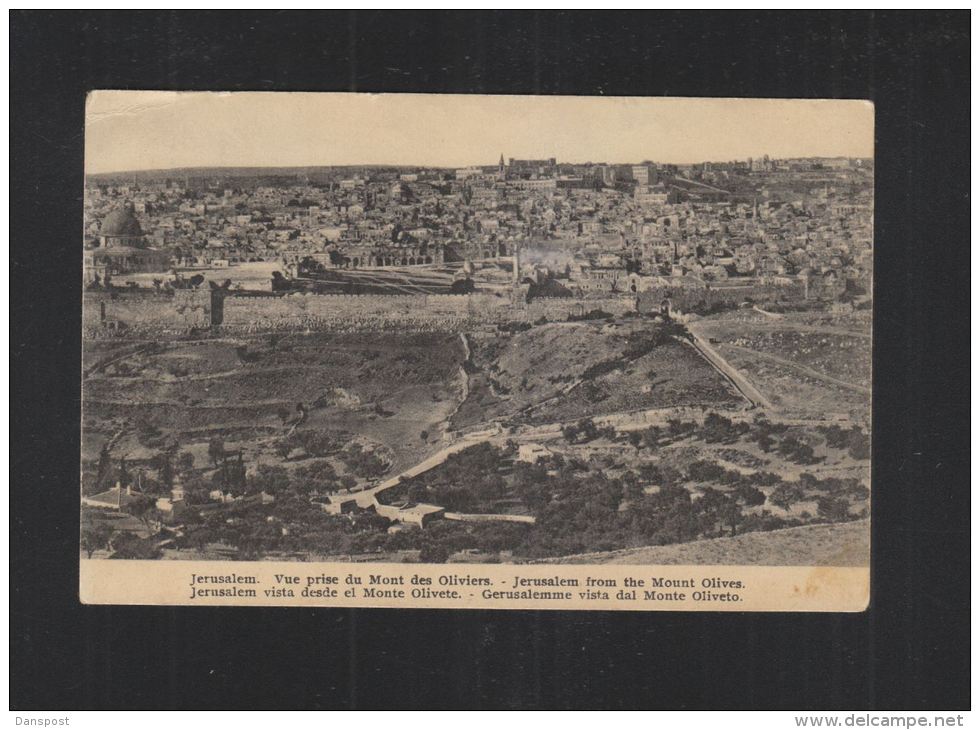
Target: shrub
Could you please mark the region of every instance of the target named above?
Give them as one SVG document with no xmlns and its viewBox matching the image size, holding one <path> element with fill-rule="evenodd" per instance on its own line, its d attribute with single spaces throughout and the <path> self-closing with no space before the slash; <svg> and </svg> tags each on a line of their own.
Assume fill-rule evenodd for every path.
<svg viewBox="0 0 980 730">
<path fill-rule="evenodd" d="M 793 503 L 800 501 L 805 497 L 800 483 L 794 483 L 782 482 L 769 495 L 768 500 L 771 504 L 788 510 Z"/>
<path fill-rule="evenodd" d="M 860 460 L 865 460 L 870 459 L 871 455 L 870 450 L 870 438 L 858 429 L 854 428 L 849 434 L 847 447 L 848 453 L 853 459 Z"/>
<path fill-rule="evenodd" d="M 850 518 L 848 502 L 844 499 L 835 497 L 823 496 L 818 499 L 817 503 L 819 516 L 828 520 L 835 522 L 844 521 Z"/>
<path fill-rule="evenodd" d="M 448 548 L 441 544 L 431 542 L 427 542 L 422 546 L 419 556 L 419 561 L 429 563 L 445 563 L 450 556 L 450 552 Z"/>
<path fill-rule="evenodd" d="M 150 560 L 159 558 L 161 554 L 160 550 L 152 539 L 142 539 L 130 533 L 121 533 L 114 537 L 112 541 L 113 554 L 109 557 L 116 559 Z"/>
<path fill-rule="evenodd" d="M 810 445 L 792 436 L 786 436 L 780 443 L 778 449 L 780 454 L 798 464 L 811 464 L 816 461 L 813 449 Z"/>
</svg>

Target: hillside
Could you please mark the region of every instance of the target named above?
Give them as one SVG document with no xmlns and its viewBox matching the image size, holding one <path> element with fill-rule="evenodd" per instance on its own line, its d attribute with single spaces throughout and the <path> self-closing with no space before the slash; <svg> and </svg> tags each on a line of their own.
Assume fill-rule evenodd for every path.
<svg viewBox="0 0 980 730">
<path fill-rule="evenodd" d="M 564 557 L 539 561 L 543 563 L 574 564 L 681 565 L 781 565 L 862 566 L 870 564 L 870 528 L 866 520 L 845 523 L 803 526 L 770 532 L 754 532 L 736 536 L 703 540 L 679 544 L 647 547 Z"/>
<path fill-rule="evenodd" d="M 499 333 L 476 333 L 470 336 L 471 350 L 469 396 L 452 421 L 456 429 L 494 419 L 515 418 L 532 424 L 565 421 L 622 411 L 688 405 L 736 405 L 740 400 L 718 373 L 691 348 L 669 336 L 659 336 L 661 325 L 645 321 L 556 323 L 544 325 L 510 335 Z"/>
<path fill-rule="evenodd" d="M 421 433 L 435 441 L 440 438 L 439 425 L 458 404 L 461 351 L 458 337 L 449 335 L 315 334 L 167 343 L 144 349 L 91 345 L 85 357 L 90 373 L 83 382 L 86 445 L 85 458 L 94 459 L 105 440 L 120 433 L 114 448 L 131 459 L 150 458 L 172 441 L 196 454 L 204 464 L 208 439 L 219 436 L 235 448 L 245 448 L 248 460 L 269 459 L 274 440 L 289 431 L 286 422 L 298 419 L 297 403 L 306 408 L 306 416 L 294 431 L 314 430 L 346 440 L 345 434 L 357 434 L 365 444 L 380 447 L 394 466 L 413 464 L 426 445 Z"/>
</svg>

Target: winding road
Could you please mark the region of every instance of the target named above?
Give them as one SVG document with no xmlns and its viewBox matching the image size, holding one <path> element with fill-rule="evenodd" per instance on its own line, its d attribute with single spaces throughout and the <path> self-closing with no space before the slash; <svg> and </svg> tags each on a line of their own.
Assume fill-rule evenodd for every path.
<svg viewBox="0 0 980 730">
<path fill-rule="evenodd" d="M 774 410 L 773 404 L 738 370 L 728 363 L 720 353 L 712 347 L 708 341 L 698 332 L 694 328 L 689 326 L 689 331 L 692 336 L 690 343 L 717 371 L 737 389 L 740 394 L 755 406 L 767 410 Z"/>
</svg>

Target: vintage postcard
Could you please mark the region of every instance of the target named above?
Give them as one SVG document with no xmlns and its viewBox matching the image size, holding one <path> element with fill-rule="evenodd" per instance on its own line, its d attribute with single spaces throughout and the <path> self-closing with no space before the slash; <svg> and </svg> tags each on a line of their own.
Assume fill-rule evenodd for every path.
<svg viewBox="0 0 980 730">
<path fill-rule="evenodd" d="M 94 91 L 86 109 L 81 491 L 80 598 L 85 603 L 619 610 L 862 611 L 869 601 L 874 109 L 868 101 L 602 97 Z"/>
</svg>

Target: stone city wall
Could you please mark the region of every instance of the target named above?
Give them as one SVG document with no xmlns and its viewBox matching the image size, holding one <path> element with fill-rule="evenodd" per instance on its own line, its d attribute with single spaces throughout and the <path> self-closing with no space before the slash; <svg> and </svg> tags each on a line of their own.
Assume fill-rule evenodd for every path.
<svg viewBox="0 0 980 730">
<path fill-rule="evenodd" d="M 207 290 L 181 290 L 166 292 L 141 289 L 137 290 L 123 290 L 85 292 L 83 299 L 83 330 L 89 335 L 97 336 L 98 332 L 154 333 L 158 332 L 179 333 L 210 326 L 216 319 L 220 321 L 221 311 L 220 295 Z"/>
<path fill-rule="evenodd" d="M 619 316 L 636 310 L 636 298 L 634 294 L 628 296 L 589 298 L 567 297 L 557 298 L 537 298 L 528 303 L 526 307 L 526 320 L 532 322 L 538 321 L 543 318 L 550 321 L 564 321 L 570 316 L 581 316 L 594 311 L 600 311 Z"/>
<path fill-rule="evenodd" d="M 685 312 L 695 309 L 709 308 L 716 305 L 737 305 L 747 301 L 759 304 L 767 303 L 803 301 L 805 297 L 804 286 L 801 281 L 786 285 L 725 286 L 702 288 L 672 287 L 659 287 L 639 293 L 637 297 L 637 309 L 642 313 L 650 313 L 659 312 L 663 299 L 670 299 L 672 311 Z"/>
<path fill-rule="evenodd" d="M 473 326 L 502 324 L 507 322 L 564 321 L 571 315 L 580 316 L 597 309 L 617 316 L 636 309 L 635 296 L 588 299 L 568 298 L 543 298 L 516 304 L 507 296 L 481 293 L 466 295 L 363 295 L 294 293 L 270 294 L 184 290 L 168 292 L 122 290 L 114 292 L 86 292 L 83 313 L 84 329 L 92 337 L 126 334 L 180 334 L 220 325 L 220 332 L 247 333 L 274 330 L 387 331 L 459 331 Z"/>
<path fill-rule="evenodd" d="M 490 323 L 506 321 L 509 317 L 510 299 L 490 295 L 326 295 L 295 293 L 272 297 L 240 296 L 232 295 L 225 299 L 223 329 L 232 330 L 239 328 L 253 329 L 324 328 L 355 326 L 359 324 L 375 327 L 380 324 L 389 323 L 394 327 L 401 321 L 407 325 L 424 324 L 432 325 L 443 323 L 457 326 L 459 322 Z"/>
</svg>

